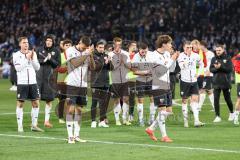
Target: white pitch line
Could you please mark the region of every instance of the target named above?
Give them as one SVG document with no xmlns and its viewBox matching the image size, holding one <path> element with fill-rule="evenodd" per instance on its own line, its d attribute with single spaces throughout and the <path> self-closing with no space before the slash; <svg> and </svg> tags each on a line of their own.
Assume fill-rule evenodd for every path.
<svg viewBox="0 0 240 160">
<path fill-rule="evenodd" d="M 240 151 L 236 150 L 226 150 L 222 149 L 206 148 L 194 147 L 176 146 L 170 146 L 160 145 L 148 144 L 130 143 L 114 142 L 106 141 L 88 140 L 87 141 L 87 142 L 96 143 L 106 144 L 119 145 L 136 146 L 144 147 L 155 148 L 161 148 L 176 149 L 189 150 L 204 151 L 215 152 L 232 153 L 240 154 Z M 66 138 L 47 137 L 32 136 L 14 135 L 4 134 L 0 134 L 0 136 L 5 137 L 9 137 L 24 138 L 41 139 L 53 140 L 57 140 L 66 141 Z"/>
<path fill-rule="evenodd" d="M 0 115 L 16 115 L 16 112 L 10 112 L 8 113 L 0 113 Z M 30 114 L 32 112 L 23 112 L 23 114 Z M 42 111 L 38 113 L 40 113 L 41 114 L 46 112 Z M 54 111 L 51 111 L 52 114 Z"/>
</svg>

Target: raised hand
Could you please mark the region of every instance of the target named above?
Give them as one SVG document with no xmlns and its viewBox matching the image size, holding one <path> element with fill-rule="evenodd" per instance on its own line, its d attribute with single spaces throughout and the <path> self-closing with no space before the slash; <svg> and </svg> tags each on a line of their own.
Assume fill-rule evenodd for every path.
<svg viewBox="0 0 240 160">
<path fill-rule="evenodd" d="M 178 57 L 180 53 L 179 51 L 175 51 L 172 55 L 171 58 L 174 60 L 176 60 Z"/>
</svg>

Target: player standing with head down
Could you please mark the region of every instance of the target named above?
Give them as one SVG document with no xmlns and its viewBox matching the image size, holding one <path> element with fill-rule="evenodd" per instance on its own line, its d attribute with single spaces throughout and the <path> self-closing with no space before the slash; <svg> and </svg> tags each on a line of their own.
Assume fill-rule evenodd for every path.
<svg viewBox="0 0 240 160">
<path fill-rule="evenodd" d="M 38 127 L 37 128 L 39 109 L 39 100 L 40 96 L 39 91 L 37 84 L 36 77 L 36 71 L 40 69 L 40 65 L 37 58 L 36 52 L 32 51 L 29 50 L 29 45 L 28 38 L 26 37 L 21 37 L 19 39 L 19 43 L 20 49 L 19 51 L 13 54 L 13 61 L 15 68 L 17 72 L 17 103 L 16 112 L 18 128 L 18 132 L 23 132 L 23 105 L 25 100 L 31 100 L 32 106 L 32 113 L 31 111 L 32 121 L 31 130 L 34 131 L 38 131 L 42 132 L 43 130 Z"/>
<path fill-rule="evenodd" d="M 87 102 L 86 103 L 87 89 L 87 79 L 88 67 L 90 66 L 91 70 L 95 68 L 95 65 L 92 53 L 94 49 L 92 45 L 90 48 L 91 42 L 90 38 L 86 36 L 82 36 L 79 41 L 77 45 L 70 47 L 66 50 L 67 61 L 68 67 L 68 74 L 66 82 L 67 86 L 67 98 L 68 96 L 67 106 L 66 123 L 68 135 L 68 143 L 75 143 L 75 141 L 80 142 L 87 142 L 84 140 L 80 139 L 79 133 L 80 131 L 80 124 L 82 108 L 84 106 L 86 106 Z"/>
</svg>

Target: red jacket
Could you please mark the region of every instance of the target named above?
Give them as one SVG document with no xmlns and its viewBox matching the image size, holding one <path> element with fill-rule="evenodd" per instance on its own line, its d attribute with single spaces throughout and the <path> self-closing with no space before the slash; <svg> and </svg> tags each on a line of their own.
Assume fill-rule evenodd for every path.
<svg viewBox="0 0 240 160">
<path fill-rule="evenodd" d="M 234 67 L 235 72 L 239 73 L 240 75 L 240 53 L 236 55 L 232 58 L 232 62 Z"/>
</svg>

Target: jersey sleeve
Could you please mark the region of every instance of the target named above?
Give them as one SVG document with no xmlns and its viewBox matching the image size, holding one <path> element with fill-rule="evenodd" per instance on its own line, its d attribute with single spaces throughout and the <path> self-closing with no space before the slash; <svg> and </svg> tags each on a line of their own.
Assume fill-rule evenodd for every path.
<svg viewBox="0 0 240 160">
<path fill-rule="evenodd" d="M 66 57 L 67 61 L 69 61 L 74 58 L 76 57 L 76 56 L 72 48 L 71 47 L 67 49 L 66 52 Z"/>
</svg>

